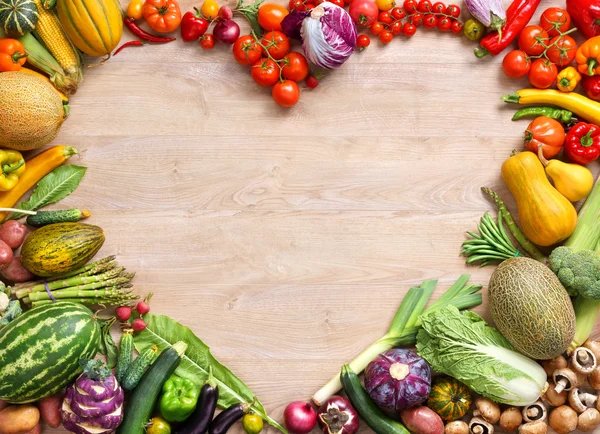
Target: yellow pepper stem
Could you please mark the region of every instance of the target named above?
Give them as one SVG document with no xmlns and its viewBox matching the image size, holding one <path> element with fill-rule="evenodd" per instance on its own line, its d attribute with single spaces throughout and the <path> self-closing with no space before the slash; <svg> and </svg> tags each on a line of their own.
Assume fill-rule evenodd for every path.
<svg viewBox="0 0 600 434">
<path fill-rule="evenodd" d="M 8 164 L 4 164 L 2 167 L 2 173 L 7 174 L 17 170 L 22 167 L 25 163 L 24 159 L 20 159 L 15 165 Z"/>
</svg>

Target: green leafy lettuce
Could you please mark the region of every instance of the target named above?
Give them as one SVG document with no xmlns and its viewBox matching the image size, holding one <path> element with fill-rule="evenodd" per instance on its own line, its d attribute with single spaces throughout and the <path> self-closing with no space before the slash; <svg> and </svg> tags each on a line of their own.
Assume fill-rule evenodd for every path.
<svg viewBox="0 0 600 434">
<path fill-rule="evenodd" d="M 498 330 L 490 326 L 478 315 L 470 311 L 461 312 L 454 307 L 449 306 L 421 317 L 423 325 L 417 336 L 417 348 L 419 355 L 425 359 L 435 371 L 444 373 L 459 380 L 478 393 L 491 399 L 496 402 L 519 406 L 529 405 L 538 399 L 546 383 L 546 373 L 536 362 L 517 352 Z"/>
</svg>

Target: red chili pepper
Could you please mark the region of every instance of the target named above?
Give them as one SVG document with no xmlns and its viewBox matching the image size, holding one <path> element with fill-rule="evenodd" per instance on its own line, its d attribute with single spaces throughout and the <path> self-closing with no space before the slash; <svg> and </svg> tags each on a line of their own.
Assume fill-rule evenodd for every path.
<svg viewBox="0 0 600 434">
<path fill-rule="evenodd" d="M 181 23 L 181 31 L 182 39 L 186 42 L 197 41 L 208 29 L 210 22 L 202 16 L 201 12 L 196 8 L 194 8 L 195 12 L 186 12 L 183 16 Z"/>
<path fill-rule="evenodd" d="M 600 155 L 600 129 L 597 125 L 580 122 L 573 126 L 566 137 L 564 148 L 565 155 L 572 161 L 577 164 L 586 165 L 596 160 Z"/>
<path fill-rule="evenodd" d="M 160 43 L 164 43 L 171 42 L 176 40 L 176 38 L 170 38 L 153 35 L 145 31 L 138 26 L 131 18 L 125 17 L 124 22 L 126 26 L 133 34 L 141 39 L 149 42 Z"/>
<path fill-rule="evenodd" d="M 589 98 L 596 101 L 600 101 L 600 75 L 589 76 L 583 75 L 582 78 L 581 83 L 586 93 Z"/>
<path fill-rule="evenodd" d="M 566 6 L 567 10 L 576 26 L 585 36 L 588 39 L 600 35 L 600 0 L 566 0 Z"/>
<path fill-rule="evenodd" d="M 487 34 L 480 42 L 480 47 L 475 50 L 475 55 L 479 58 L 489 55 L 497 55 L 507 48 L 511 43 L 519 34 L 531 19 L 541 0 L 514 0 L 508 8 L 506 13 L 507 17 L 505 25 L 501 28 L 501 36 L 498 31 L 493 31 Z"/>
<path fill-rule="evenodd" d="M 123 44 L 118 48 L 116 50 L 112 55 L 113 56 L 117 55 L 119 52 L 128 47 L 137 46 L 141 46 L 146 45 L 147 41 L 136 40 L 132 40 Z"/>
</svg>

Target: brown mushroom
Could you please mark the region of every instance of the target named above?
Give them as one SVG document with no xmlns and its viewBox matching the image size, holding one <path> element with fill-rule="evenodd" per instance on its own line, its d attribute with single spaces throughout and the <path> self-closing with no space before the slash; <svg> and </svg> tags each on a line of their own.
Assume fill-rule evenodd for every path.
<svg viewBox="0 0 600 434">
<path fill-rule="evenodd" d="M 469 426 L 466 422 L 459 420 L 455 421 L 453 421 L 448 423 L 445 427 L 444 434 L 469 434 Z"/>
<path fill-rule="evenodd" d="M 596 390 L 600 390 L 600 366 L 597 366 L 588 376 L 588 382 L 590 386 L 591 387 Z"/>
<path fill-rule="evenodd" d="M 547 414 L 546 409 L 544 405 L 540 400 L 528 406 L 522 408 L 522 413 L 523 419 L 527 422 L 531 422 L 539 420 L 546 420 Z"/>
<path fill-rule="evenodd" d="M 501 414 L 499 421 L 499 425 L 502 431 L 508 432 L 512 432 L 516 430 L 522 423 L 522 417 L 521 412 L 518 408 L 514 407 L 507 407 Z"/>
<path fill-rule="evenodd" d="M 492 424 L 480 417 L 474 417 L 469 424 L 469 430 L 470 434 L 494 434 L 494 427 Z"/>
<path fill-rule="evenodd" d="M 590 432 L 595 430 L 600 424 L 600 413 L 597 409 L 593 408 L 589 408 L 579 415 L 578 419 L 577 430 L 584 432 Z"/>
<path fill-rule="evenodd" d="M 562 392 L 564 390 L 568 391 L 575 387 L 578 387 L 581 380 L 578 376 L 572 369 L 568 368 L 562 368 L 557 370 L 553 373 L 553 377 L 555 385 L 555 392 L 558 393 Z"/>
<path fill-rule="evenodd" d="M 556 408 L 551 411 L 549 417 L 549 424 L 551 428 L 559 434 L 567 434 L 571 432 L 576 430 L 578 421 L 578 417 L 576 412 L 570 407 L 566 405 L 561 406 Z"/>
<path fill-rule="evenodd" d="M 559 356 L 553 359 L 541 361 L 541 365 L 546 372 L 547 376 L 551 377 L 556 370 L 559 369 L 565 368 L 569 365 L 566 359 L 563 355 L 559 355 Z"/>
<path fill-rule="evenodd" d="M 598 396 L 593 394 L 589 393 L 583 391 L 578 388 L 573 388 L 569 393 L 569 398 L 568 396 L 569 403 L 572 408 L 579 413 L 583 413 L 585 411 L 589 408 L 595 407 L 598 400 Z"/>
<path fill-rule="evenodd" d="M 548 426 L 545 421 L 537 420 L 539 421 L 529 422 L 524 424 L 519 427 L 519 434 L 547 434 L 548 430 Z"/>
<path fill-rule="evenodd" d="M 578 373 L 588 375 L 593 371 L 596 366 L 597 362 L 596 358 L 594 354 L 590 349 L 583 347 L 577 347 L 574 351 L 570 361 L 570 365 L 573 370 Z"/>
<path fill-rule="evenodd" d="M 567 402 L 567 396 L 568 392 L 563 390 L 559 394 L 555 390 L 555 385 L 551 384 L 547 389 L 543 396 L 542 395 L 542 400 L 552 407 L 557 407 L 563 405 Z"/>
<path fill-rule="evenodd" d="M 584 342 L 583 347 L 590 349 L 595 356 L 596 356 L 596 360 L 600 360 L 600 342 L 595 341 L 589 338 Z"/>
<path fill-rule="evenodd" d="M 482 418 L 486 421 L 492 424 L 496 424 L 500 417 L 501 413 L 499 405 L 491 400 L 487 398 L 482 397 L 478 397 L 475 401 L 476 410 L 473 411 L 473 416 Z"/>
</svg>

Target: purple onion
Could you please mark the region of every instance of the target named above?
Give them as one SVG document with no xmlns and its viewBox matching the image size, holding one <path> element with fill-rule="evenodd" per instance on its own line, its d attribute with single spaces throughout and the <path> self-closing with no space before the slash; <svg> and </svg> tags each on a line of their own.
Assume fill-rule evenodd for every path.
<svg viewBox="0 0 600 434">
<path fill-rule="evenodd" d="M 466 7 L 474 18 L 481 22 L 485 26 L 501 32 L 502 27 L 506 21 L 506 14 L 501 0 L 465 0 Z"/>
<path fill-rule="evenodd" d="M 369 395 L 382 411 L 394 417 L 399 417 L 399 412 L 403 410 L 423 403 L 428 398 L 431 388 L 431 371 L 427 362 L 412 351 L 401 349 L 391 349 L 377 356 L 365 369 L 365 387 Z"/>
<path fill-rule="evenodd" d="M 234 21 L 230 19 L 224 20 L 219 20 L 215 26 L 213 32 L 213 34 L 216 40 L 221 43 L 230 45 L 234 43 L 239 37 L 240 33 L 240 29 L 238 24 Z"/>
</svg>

